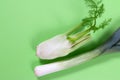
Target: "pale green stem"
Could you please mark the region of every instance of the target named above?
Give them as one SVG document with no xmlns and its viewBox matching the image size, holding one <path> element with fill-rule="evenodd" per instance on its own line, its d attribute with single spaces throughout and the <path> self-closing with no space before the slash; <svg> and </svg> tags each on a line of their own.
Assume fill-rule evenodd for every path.
<svg viewBox="0 0 120 80">
<path fill-rule="evenodd" d="M 72 36 L 68 36 L 68 40 L 69 40 L 74 43 L 81 38 L 89 33 L 89 29 L 86 30 L 82 32 L 77 33 Z"/>
<path fill-rule="evenodd" d="M 72 33 L 79 29 L 83 26 L 84 22 L 83 22 L 76 27 L 72 29 L 65 34 L 68 36 L 72 34 Z"/>
</svg>

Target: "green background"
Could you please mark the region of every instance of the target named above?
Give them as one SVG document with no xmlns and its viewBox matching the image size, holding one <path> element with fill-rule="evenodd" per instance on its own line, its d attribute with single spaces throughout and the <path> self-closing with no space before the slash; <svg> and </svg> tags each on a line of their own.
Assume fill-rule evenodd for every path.
<svg viewBox="0 0 120 80">
<path fill-rule="evenodd" d="M 88 9 L 86 7 L 84 3 L 84 0 L 0 0 L 0 80 L 120 80 L 120 54 L 112 54 L 104 55 L 85 63 L 69 69 L 51 74 L 40 78 L 35 77 L 33 70 L 35 66 L 36 65 L 40 65 L 39 60 L 36 56 L 35 53 L 35 47 L 41 42 L 54 36 L 58 34 L 63 33 L 76 25 L 80 23 L 81 19 L 88 15 L 87 13 Z M 108 35 L 109 34 L 112 33 L 116 28 L 120 26 L 120 1 L 118 0 L 104 0 L 105 7 L 106 11 L 102 18 L 98 21 L 102 21 L 104 19 L 109 18 L 113 18 L 112 22 L 108 27 L 103 30 L 99 30 L 96 34 L 93 35 L 94 44 L 97 44 L 105 38 L 109 36 L 102 33 L 109 31 Z"/>
</svg>

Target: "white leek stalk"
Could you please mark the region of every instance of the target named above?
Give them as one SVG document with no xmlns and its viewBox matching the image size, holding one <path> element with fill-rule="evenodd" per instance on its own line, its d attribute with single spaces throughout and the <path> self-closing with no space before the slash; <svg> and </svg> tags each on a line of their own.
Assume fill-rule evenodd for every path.
<svg viewBox="0 0 120 80">
<path fill-rule="evenodd" d="M 42 76 L 52 73 L 66 69 L 76 65 L 80 64 L 93 58 L 99 55 L 100 55 L 101 51 L 98 49 L 96 49 L 87 53 L 85 53 L 83 54 L 68 60 L 56 62 L 48 64 L 37 66 L 34 71 L 35 71 L 35 75 L 39 77 Z"/>
</svg>

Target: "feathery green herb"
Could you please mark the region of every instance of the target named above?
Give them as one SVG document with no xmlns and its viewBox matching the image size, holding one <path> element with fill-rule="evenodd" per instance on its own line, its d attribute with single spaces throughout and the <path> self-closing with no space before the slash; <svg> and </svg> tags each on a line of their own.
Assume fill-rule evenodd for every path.
<svg viewBox="0 0 120 80">
<path fill-rule="evenodd" d="M 79 39 L 83 36 L 87 34 L 90 34 L 90 31 L 96 32 L 98 30 L 102 28 L 102 29 L 106 27 L 111 21 L 111 18 L 107 20 L 105 19 L 102 23 L 98 24 L 97 23 L 97 19 L 101 17 L 105 10 L 104 7 L 104 3 L 103 5 L 102 0 L 85 0 L 85 2 L 89 8 L 89 12 L 88 10 L 89 15 L 83 19 L 82 18 L 82 23 L 80 25 L 69 32 L 67 33 L 68 37 L 68 39 L 72 40 L 72 42 L 74 42 Z M 71 35 L 73 32 L 74 31 L 80 28 L 81 27 L 85 27 L 85 30 L 75 34 L 76 35 L 71 36 Z"/>
<path fill-rule="evenodd" d="M 104 20 L 99 27 L 98 25 L 97 27 L 97 18 L 100 18 L 104 12 L 105 8 L 104 10 L 104 3 L 103 5 L 102 0 L 85 0 L 87 5 L 90 9 L 89 12 L 89 16 L 83 19 L 83 22 L 85 22 L 84 26 L 90 27 L 89 28 L 89 30 L 93 30 L 94 32 L 101 28 L 103 28 L 108 25 L 108 24 L 111 20 L 112 19 Z"/>
</svg>

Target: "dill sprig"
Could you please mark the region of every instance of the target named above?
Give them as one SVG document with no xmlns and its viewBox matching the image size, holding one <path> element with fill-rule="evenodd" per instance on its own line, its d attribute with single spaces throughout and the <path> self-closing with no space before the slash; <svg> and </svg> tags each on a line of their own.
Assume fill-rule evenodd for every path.
<svg viewBox="0 0 120 80">
<path fill-rule="evenodd" d="M 85 1 L 87 5 L 90 9 L 89 12 L 89 16 L 83 19 L 83 21 L 84 23 L 85 21 L 84 26 L 89 27 L 90 32 L 92 29 L 94 32 L 100 29 L 101 28 L 103 28 L 108 25 L 111 20 L 112 19 L 105 20 L 99 25 L 101 26 L 97 26 L 97 18 L 100 18 L 104 12 L 105 11 L 104 7 L 104 3 L 103 5 L 102 0 L 85 0 Z"/>
<path fill-rule="evenodd" d="M 104 21 L 99 24 L 97 24 L 97 19 L 101 17 L 105 10 L 104 7 L 104 3 L 103 5 L 102 0 L 85 0 L 85 2 L 89 8 L 89 12 L 88 10 L 89 15 L 83 19 L 82 20 L 81 24 L 67 33 L 68 37 L 68 39 L 69 39 L 73 42 L 74 42 L 82 37 L 87 34 L 90 34 L 91 31 L 96 32 L 97 30 L 105 28 L 111 21 L 111 18 L 109 19 L 102 20 Z M 77 33 L 71 36 L 72 33 L 82 27 L 85 27 L 85 29 L 80 32 Z"/>
</svg>

